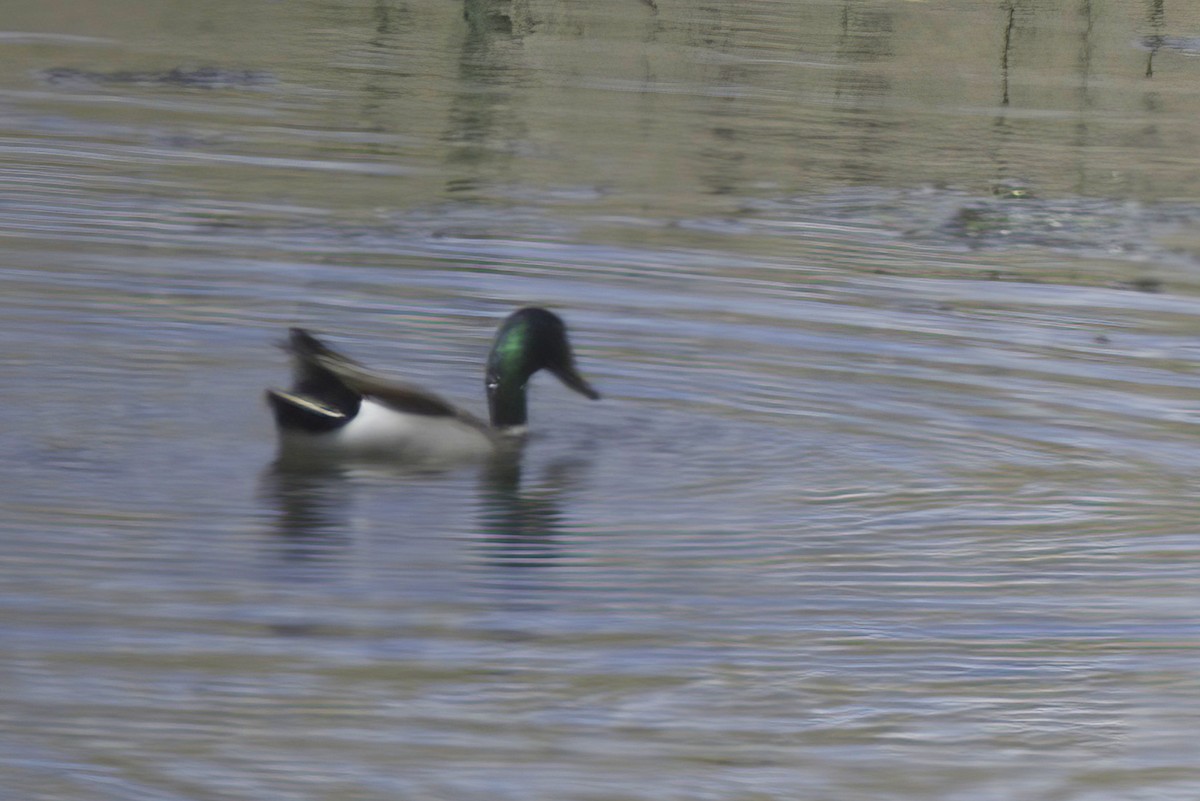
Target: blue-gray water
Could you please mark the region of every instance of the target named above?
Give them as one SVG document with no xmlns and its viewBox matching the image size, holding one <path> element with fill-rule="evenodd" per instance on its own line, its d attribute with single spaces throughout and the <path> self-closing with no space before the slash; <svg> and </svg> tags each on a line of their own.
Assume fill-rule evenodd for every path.
<svg viewBox="0 0 1200 801">
<path fill-rule="evenodd" d="M 69 801 L 362 799 L 572 801 L 821 799 L 1187 801 L 1200 797 L 1200 583 L 1197 486 L 1200 481 L 1200 13 L 1166 2 L 782 2 L 339 0 L 102 3 L 13 0 L 0 13 L 0 377 L 0 460 L 0 799 Z M 606 397 L 591 404 L 549 380 L 535 380 L 531 439 L 518 469 L 415 472 L 398 465 L 273 470 L 274 434 L 261 389 L 288 380 L 278 341 L 289 324 L 322 330 L 345 352 L 482 410 L 482 364 L 496 323 L 516 305 L 549 304 L 568 320 L 584 371 Z"/>
</svg>

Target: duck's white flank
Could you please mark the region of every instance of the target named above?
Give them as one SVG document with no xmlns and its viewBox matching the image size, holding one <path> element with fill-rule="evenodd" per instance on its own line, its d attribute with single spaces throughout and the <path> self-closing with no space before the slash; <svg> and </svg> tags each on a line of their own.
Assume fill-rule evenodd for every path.
<svg viewBox="0 0 1200 801">
<path fill-rule="evenodd" d="M 281 445 L 285 451 L 296 453 L 333 453 L 351 456 L 398 457 L 413 460 L 451 460 L 477 458 L 490 454 L 495 449 L 495 440 L 486 432 L 453 417 L 438 417 L 400 412 L 364 397 L 358 414 L 345 425 L 333 431 L 316 434 L 293 430 L 281 431 Z"/>
</svg>

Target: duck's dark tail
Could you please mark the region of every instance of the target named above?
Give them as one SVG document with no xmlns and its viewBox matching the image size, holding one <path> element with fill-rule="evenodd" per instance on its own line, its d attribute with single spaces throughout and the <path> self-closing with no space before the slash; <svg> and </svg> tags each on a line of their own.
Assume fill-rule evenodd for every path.
<svg viewBox="0 0 1200 801">
<path fill-rule="evenodd" d="M 303 329 L 291 328 L 288 340 L 280 346 L 293 356 L 295 381 L 291 391 L 267 390 L 266 397 L 280 429 L 296 430 L 319 433 L 335 430 L 348 422 L 358 413 L 362 399 L 360 393 L 346 385 L 339 377 L 322 363 L 354 363 L 334 351 Z"/>
<path fill-rule="evenodd" d="M 348 422 L 352 418 L 336 408 L 326 405 L 315 399 L 277 389 L 267 389 L 265 396 L 268 404 L 272 409 L 277 424 L 281 429 L 303 431 L 316 434 L 335 430 Z"/>
</svg>

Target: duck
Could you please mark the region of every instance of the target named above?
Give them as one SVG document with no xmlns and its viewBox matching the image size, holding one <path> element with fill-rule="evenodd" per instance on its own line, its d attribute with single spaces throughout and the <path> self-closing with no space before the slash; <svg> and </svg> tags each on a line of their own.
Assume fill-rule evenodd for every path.
<svg viewBox="0 0 1200 801">
<path fill-rule="evenodd" d="M 556 313 L 540 307 L 524 307 L 510 314 L 499 326 L 486 362 L 485 385 L 490 421 L 483 420 L 426 389 L 384 376 L 337 352 L 304 328 L 291 328 L 282 348 L 292 357 L 294 380 L 291 389 L 267 389 L 266 399 L 276 422 L 282 455 L 381 457 L 417 461 L 437 461 L 484 457 L 519 443 L 527 427 L 527 382 L 536 372 L 547 370 L 569 388 L 593 401 L 601 397 L 576 367 L 565 324 Z"/>
</svg>

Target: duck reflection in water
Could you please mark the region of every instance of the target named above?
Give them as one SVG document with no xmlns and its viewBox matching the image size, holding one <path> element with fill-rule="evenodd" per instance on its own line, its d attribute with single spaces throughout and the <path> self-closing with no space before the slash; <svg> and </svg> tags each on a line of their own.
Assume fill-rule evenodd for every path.
<svg viewBox="0 0 1200 801">
<path fill-rule="evenodd" d="M 260 494 L 264 501 L 278 515 L 272 528 L 276 534 L 280 556 L 289 561 L 306 561 L 327 559 L 345 551 L 350 541 L 350 499 L 348 495 L 346 466 L 334 463 L 319 464 L 290 462 L 278 459 L 264 471 L 260 484 Z"/>
<path fill-rule="evenodd" d="M 572 484 L 583 463 L 579 458 L 550 462 L 535 486 L 522 487 L 522 464 L 517 454 L 495 458 L 489 463 L 483 475 L 480 497 L 480 528 L 482 548 L 490 564 L 518 568 L 541 566 L 561 555 L 560 537 L 564 529 L 564 517 L 560 509 L 562 492 Z"/>
<path fill-rule="evenodd" d="M 267 468 L 262 479 L 262 497 L 275 514 L 273 528 L 280 556 L 289 562 L 335 560 L 352 548 L 354 520 L 351 511 L 358 492 L 384 486 L 387 493 L 397 493 L 396 502 L 405 503 L 404 494 L 423 491 L 413 480 L 424 482 L 439 474 L 396 465 L 343 461 L 314 462 L 279 459 Z M 562 554 L 560 537 L 565 527 L 560 507 L 563 491 L 571 486 L 586 462 L 578 456 L 550 462 L 532 486 L 523 486 L 522 452 L 515 448 L 495 454 L 481 466 L 477 485 L 477 551 L 488 566 L 522 571 L 551 563 Z"/>
</svg>

